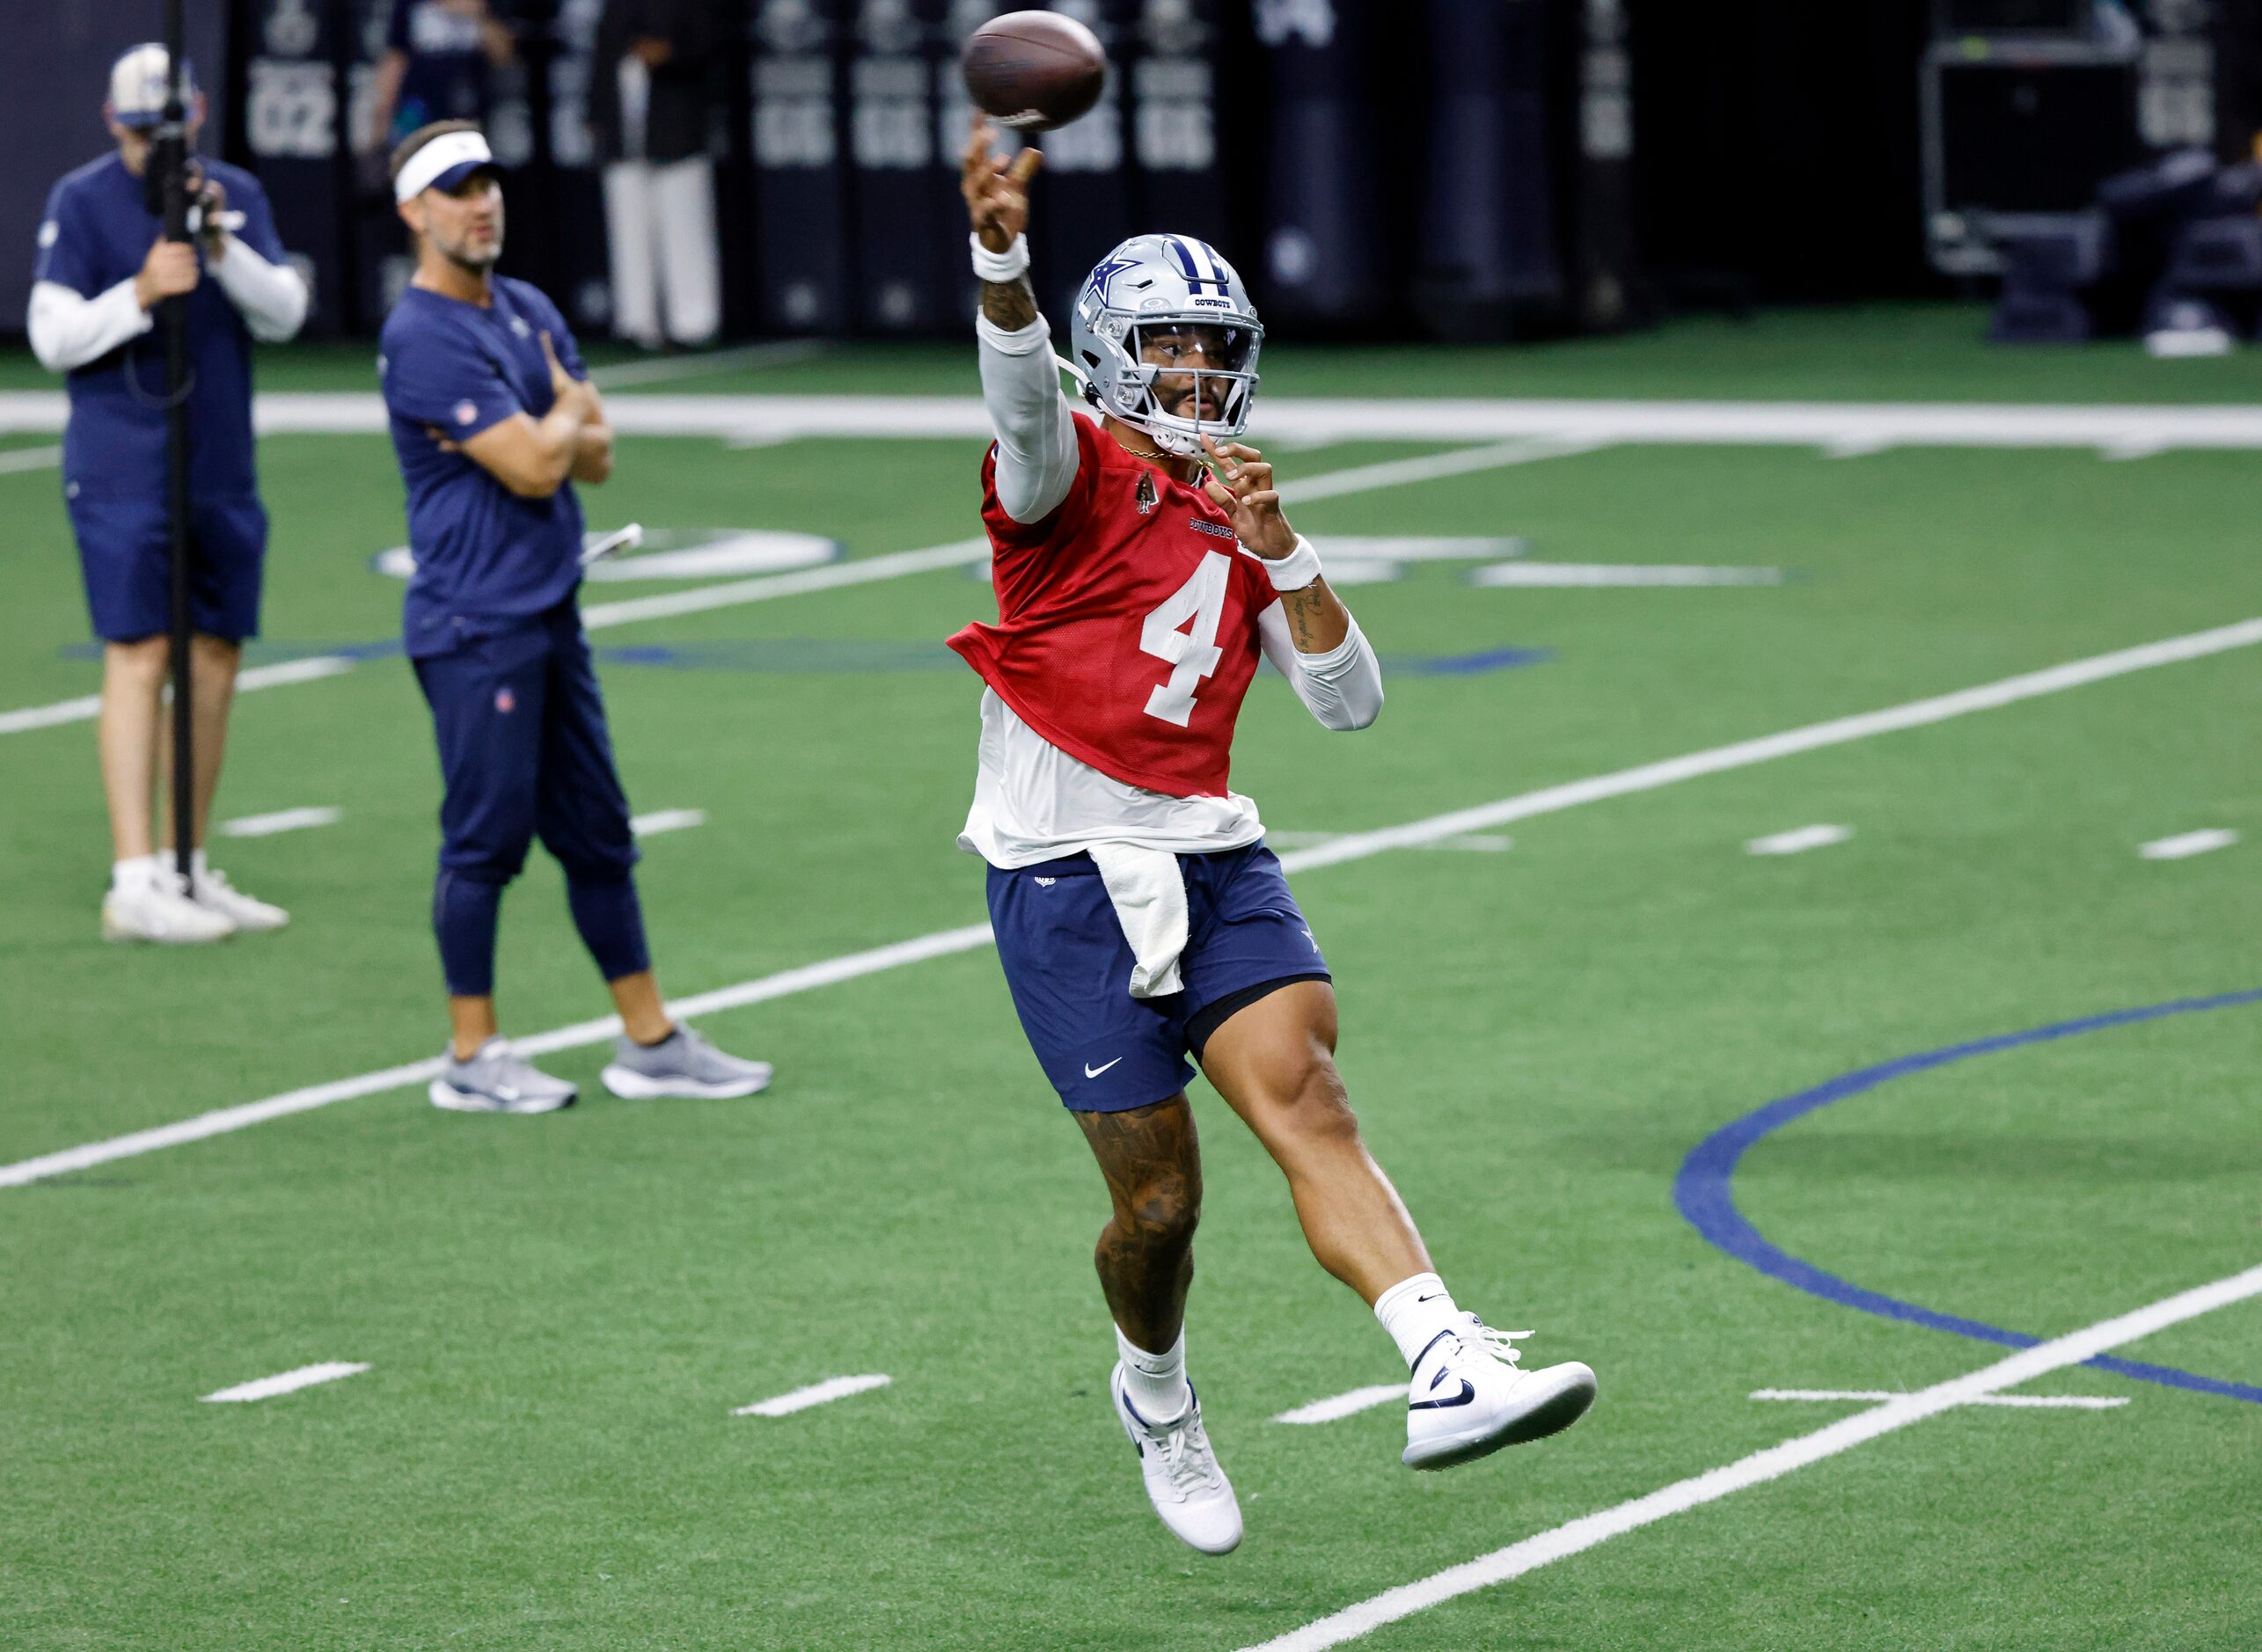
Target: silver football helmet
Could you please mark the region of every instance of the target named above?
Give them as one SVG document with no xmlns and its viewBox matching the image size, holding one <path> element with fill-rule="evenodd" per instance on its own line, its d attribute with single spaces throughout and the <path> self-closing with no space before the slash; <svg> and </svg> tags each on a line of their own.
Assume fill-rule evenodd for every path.
<svg viewBox="0 0 2262 1652">
<path fill-rule="evenodd" d="M 1238 274 L 1214 249 L 1191 237 L 1157 234 L 1137 236 L 1121 244 L 1094 268 L 1080 294 L 1072 316 L 1071 366 L 1093 405 L 1151 437 L 1160 450 L 1183 457 L 1201 455 L 1203 435 L 1222 442 L 1246 430 L 1258 380 L 1256 367 L 1263 331 Z M 1220 341 L 1219 353 L 1200 369 L 1178 369 L 1145 359 L 1146 335 L 1197 327 L 1212 330 Z M 1167 412 L 1154 385 L 1159 376 L 1192 374 L 1195 393 L 1186 414 Z M 1217 408 L 1213 417 L 1199 417 L 1204 401 Z"/>
</svg>

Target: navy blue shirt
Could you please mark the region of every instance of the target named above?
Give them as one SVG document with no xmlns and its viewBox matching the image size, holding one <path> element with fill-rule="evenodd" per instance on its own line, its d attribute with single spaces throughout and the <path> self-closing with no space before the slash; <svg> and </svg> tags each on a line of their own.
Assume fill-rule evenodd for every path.
<svg viewBox="0 0 2262 1652">
<path fill-rule="evenodd" d="M 70 410 L 64 439 L 63 477 L 70 492 L 163 496 L 166 484 L 165 350 L 161 329 L 153 329 L 97 361 L 69 373 L 67 383 Z M 145 201 L 144 184 L 114 152 L 67 174 L 52 190 L 39 232 L 34 281 L 56 282 L 90 299 L 139 274 L 162 225 Z M 198 500 L 236 501 L 255 493 L 252 413 L 251 337 L 232 303 L 208 271 L 189 297 L 191 491 Z M 245 215 L 237 238 L 274 264 L 286 261 L 264 191 L 251 173 L 207 157 L 199 161 L 206 175 L 224 186 L 229 209 Z"/>
<path fill-rule="evenodd" d="M 404 602 L 404 638 L 412 658 L 445 652 L 487 623 L 538 614 L 569 597 L 578 584 L 584 518 L 570 481 L 547 499 L 521 498 L 468 456 L 444 451 L 431 432 L 459 443 L 520 413 L 539 420 L 555 401 L 540 337 L 546 331 L 563 366 L 577 379 L 588 376 L 565 319 L 547 297 L 529 283 L 497 275 L 486 308 L 413 286 L 405 291 L 382 329 L 378 365 L 392 435 L 406 491 L 409 543 L 417 565 Z"/>
</svg>

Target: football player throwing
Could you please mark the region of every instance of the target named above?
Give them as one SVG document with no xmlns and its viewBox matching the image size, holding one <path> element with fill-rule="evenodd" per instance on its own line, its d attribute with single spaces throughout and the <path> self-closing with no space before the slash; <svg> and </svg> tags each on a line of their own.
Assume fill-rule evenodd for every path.
<svg viewBox="0 0 2262 1652">
<path fill-rule="evenodd" d="M 1098 420 L 1075 417 L 1061 393 L 1052 339 L 1027 277 L 1028 189 L 1037 152 L 1000 162 L 978 117 L 963 161 L 982 305 L 977 326 L 984 395 L 997 439 L 982 468 L 998 616 L 949 640 L 985 681 L 976 792 L 960 844 L 988 862 L 987 900 L 1014 1004 L 1041 1064 L 1088 1140 L 1113 1198 L 1095 1261 L 1117 1334 L 1111 1399 L 1164 1524 L 1197 1550 L 1222 1554 L 1241 1540 L 1242 1520 L 1187 1377 L 1183 1319 L 1203 1180 L 1186 1091 L 1194 1060 L 1285 1172 L 1304 1232 L 1318 1261 L 1369 1303 L 1410 1367 L 1406 1465 L 1439 1469 L 1569 1427 L 1593 1401 L 1595 1376 L 1578 1362 L 1525 1371 L 1511 1338 L 1459 1307 L 1438 1277 L 1408 1210 L 1365 1146 L 1334 1061 L 1337 1009 L 1325 959 L 1270 849 L 1255 804 L 1227 785 L 1233 724 L 1263 652 L 1327 728 L 1364 729 L 1384 703 L 1377 657 L 1282 509 L 1270 464 L 1239 438 L 1249 420 L 1263 331 L 1233 267 L 1200 240 L 1161 233 L 1126 240 L 1092 272 L 1074 307 L 1070 366 Z"/>
</svg>

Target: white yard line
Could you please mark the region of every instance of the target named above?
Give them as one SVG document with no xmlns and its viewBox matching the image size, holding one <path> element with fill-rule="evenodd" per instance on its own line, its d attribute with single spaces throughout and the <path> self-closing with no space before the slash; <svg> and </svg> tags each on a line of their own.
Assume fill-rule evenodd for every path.
<svg viewBox="0 0 2262 1652">
<path fill-rule="evenodd" d="M 987 559 L 990 547 L 986 537 L 976 537 L 937 546 L 828 564 L 813 568 L 587 606 L 582 610 L 584 628 L 595 631 L 642 620 L 701 612 L 809 592 L 846 588 L 933 571 L 970 566 Z"/>
<path fill-rule="evenodd" d="M 223 835 L 238 837 L 255 837 L 335 824 L 342 816 L 342 810 L 337 807 L 312 806 L 234 818 L 223 822 L 218 829 Z"/>
<path fill-rule="evenodd" d="M 733 1410 L 730 1414 L 780 1417 L 889 1385 L 892 1378 L 883 1373 L 833 1378 Z"/>
<path fill-rule="evenodd" d="M 1799 853 L 1846 842 L 1853 836 L 1852 829 L 1842 825 L 1817 824 L 1753 838 L 1744 844 L 1747 853 L 1756 856 L 1783 856 Z"/>
<path fill-rule="evenodd" d="M 1503 835 L 1485 834 L 1458 837 L 1420 845 L 1428 850 L 1470 852 L 1505 852 L 1512 847 L 1512 838 Z M 1349 834 L 1333 832 L 1266 830 L 1266 844 L 1276 849 L 1315 846 L 1332 843 Z"/>
<path fill-rule="evenodd" d="M 0 735 L 12 734 L 61 724 L 93 720 L 99 714 L 100 700 L 99 695 L 79 697 L 59 702 L 0 713 Z"/>
<path fill-rule="evenodd" d="M 1463 442 L 1535 439 L 1597 444 L 1790 446 L 1847 454 L 1903 446 L 2072 449 L 2127 456 L 2179 449 L 2262 450 L 2262 407 L 2242 405 L 2184 406 L 2125 405 L 1309 398 L 1266 396 L 1259 406 L 1251 439 L 1299 446 L 1362 441 Z M 982 441 L 990 432 L 982 402 L 975 396 L 648 394 L 618 397 L 608 409 L 622 433 L 771 442 L 816 437 Z M 268 392 L 255 398 L 256 428 L 267 434 L 383 434 L 388 426 L 380 398 L 374 392 Z M 68 411 L 62 391 L 0 393 L 0 432 L 60 433 Z"/>
<path fill-rule="evenodd" d="M 1655 1523 L 1768 1481 L 1869 1442 L 2190 1319 L 2262 1294 L 2262 1266 L 2025 1349 L 1959 1378 L 1887 1400 L 1874 1408 L 1620 1505 L 1592 1514 L 1350 1607 L 1245 1652 L 1321 1652 L 1461 1595 L 1498 1584 Z"/>
<path fill-rule="evenodd" d="M 2032 1395 L 1987 1394 L 1968 1402 L 1973 1405 L 2017 1408 L 2109 1409 L 2127 1406 L 2128 1398 L 2076 1395 Z M 1886 1402 L 1908 1398 L 1908 1391 L 1763 1389 L 1753 1392 L 1748 1398 L 1756 1400 L 1826 1403 L 1839 1402 Z"/>
<path fill-rule="evenodd" d="M 704 823 L 706 818 L 704 809 L 680 808 L 656 811 L 632 816 L 630 822 L 632 832 L 638 838 L 697 827 Z"/>
<path fill-rule="evenodd" d="M 1395 1401 L 1403 1402 L 1409 1393 L 1408 1383 L 1399 1382 L 1362 1387 L 1294 1408 L 1274 1416 L 1275 1422 L 1295 1425 L 1316 1425 L 1336 1421 Z"/>
<path fill-rule="evenodd" d="M 1358 466 L 1285 483 L 1278 489 L 1285 502 L 1307 502 L 1382 487 L 1423 482 L 1593 451 L 1604 444 L 1589 440 L 1519 437 L 1488 445 Z"/>
<path fill-rule="evenodd" d="M 344 674 L 354 669 L 355 662 L 344 656 L 315 656 L 251 668 L 239 672 L 236 686 L 238 692 L 310 681 Z M 99 713 L 100 696 L 92 695 L 0 713 L 0 735 L 57 725 L 94 720 Z"/>
<path fill-rule="evenodd" d="M 1680 588 L 1779 586 L 1786 581 L 1783 570 L 1770 567 L 1670 565 L 1580 564 L 1519 560 L 1475 568 L 1467 575 L 1469 584 L 1487 588 Z"/>
<path fill-rule="evenodd" d="M 277 1094 L 260 1100 L 208 1112 L 182 1121 L 0 1166 L 0 1188 L 17 1186 L 207 1138 L 352 1099 L 426 1083 L 442 1071 L 443 1061 L 435 1057 Z M 748 1005 L 990 944 L 992 932 L 986 924 L 939 932 L 780 972 L 675 1002 L 670 1012 L 684 1017 Z M 605 1017 L 511 1041 L 516 1052 L 531 1057 L 604 1042 L 622 1031 L 618 1017 Z"/>
<path fill-rule="evenodd" d="M 330 1362 L 306 1366 L 223 1389 L 201 1398 L 209 1403 L 231 1403 L 257 1401 L 354 1375 L 371 1369 L 367 1363 Z"/>
<path fill-rule="evenodd" d="M 2153 860 L 2169 860 L 2184 859 L 2233 845 L 2240 840 L 2237 831 L 2223 829 L 2207 829 L 2162 838 L 2141 844 L 2138 852 L 2142 859 Z"/>
<path fill-rule="evenodd" d="M 1299 872 L 1444 841 L 1526 819 L 2000 707 L 2133 673 L 2262 643 L 2262 618 L 2075 661 L 1966 690 L 1563 784 L 1382 830 L 1348 835 L 1280 857 L 1286 870 Z M 297 1090 L 0 1167 L 0 1188 L 11 1187 L 208 1137 L 343 1100 L 427 1081 L 440 1071 L 436 1058 Z M 992 931 L 985 923 L 933 933 L 748 981 L 675 1003 L 672 1012 L 684 1017 L 758 1003 L 988 945 Z M 597 1043 L 620 1032 L 618 1018 L 605 1017 L 512 1042 L 519 1052 L 531 1056 Z"/>
<path fill-rule="evenodd" d="M 32 472 L 55 467 L 61 464 L 63 450 L 59 445 L 0 450 L 0 474 Z"/>
<path fill-rule="evenodd" d="M 2072 662 L 1951 693 L 1815 724 L 1551 787 L 1398 827 L 1353 835 L 1285 858 L 1293 869 L 1307 869 L 1491 829 L 1609 799 L 1658 789 L 1707 775 L 1749 767 L 1798 754 L 1842 745 L 2040 698 L 2121 676 L 2262 644 L 2262 618 Z"/>
</svg>

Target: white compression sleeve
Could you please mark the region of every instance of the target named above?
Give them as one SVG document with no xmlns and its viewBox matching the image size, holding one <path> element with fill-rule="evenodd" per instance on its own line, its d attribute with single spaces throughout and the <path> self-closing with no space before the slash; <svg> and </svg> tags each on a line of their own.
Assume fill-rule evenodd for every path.
<svg viewBox="0 0 2262 1652">
<path fill-rule="evenodd" d="M 40 281 L 34 284 L 26 318 L 27 333 L 35 356 L 49 371 L 64 372 L 89 364 L 154 327 L 154 316 L 142 309 L 134 291 L 134 280 L 128 277 L 91 300 L 60 282 Z"/>
<path fill-rule="evenodd" d="M 229 237 L 223 257 L 209 269 L 243 318 L 251 334 L 260 342 L 284 342 L 295 336 L 304 320 L 310 297 L 304 282 L 296 271 L 287 265 L 274 265 L 238 238 Z"/>
<path fill-rule="evenodd" d="M 1041 315 L 1024 328 L 1010 332 L 977 315 L 976 324 L 984 399 L 997 440 L 996 484 L 1001 505 L 1010 517 L 1023 524 L 1040 521 L 1065 501 L 1077 471 L 1078 450 L 1072 413 L 1059 389 L 1059 370 L 1052 352 L 1049 325 Z"/>
<path fill-rule="evenodd" d="M 1378 718 L 1385 699 L 1380 662 L 1353 618 L 1344 640 L 1328 653 L 1314 655 L 1301 654 L 1293 646 L 1283 605 L 1277 600 L 1259 615 L 1260 640 L 1267 657 L 1289 682 L 1317 721 L 1330 730 L 1346 732 L 1365 728 Z"/>
</svg>

